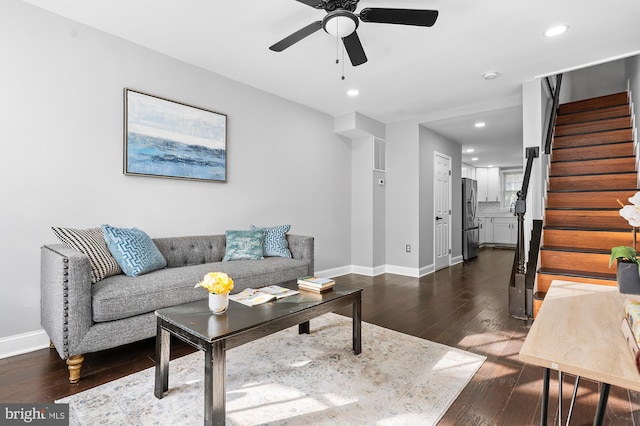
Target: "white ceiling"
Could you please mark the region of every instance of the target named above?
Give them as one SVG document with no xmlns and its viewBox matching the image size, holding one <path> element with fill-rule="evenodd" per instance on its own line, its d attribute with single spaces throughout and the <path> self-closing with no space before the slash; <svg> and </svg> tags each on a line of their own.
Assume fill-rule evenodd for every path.
<svg viewBox="0 0 640 426">
<path fill-rule="evenodd" d="M 436 112 L 445 119 L 427 123 L 428 127 L 466 146 L 473 146 L 483 165 L 509 165 L 502 160 L 514 155 L 521 159 L 521 84 L 536 77 L 640 52 L 640 0 L 611 0 L 604 2 L 589 0 L 540 0 L 536 1 L 492 0 L 361 0 L 356 12 L 366 6 L 439 10 L 437 23 L 431 28 L 361 22 L 358 32 L 369 62 L 353 68 L 347 58 L 344 72 L 347 79 L 341 80 L 342 64 L 336 65 L 336 40 L 321 30 L 280 53 L 269 51 L 269 46 L 310 23 L 321 19 L 325 12 L 293 0 L 22 0 L 29 3 L 257 88 L 335 116 L 355 111 L 386 123 L 416 117 L 430 117 Z M 570 25 L 569 32 L 557 38 L 544 38 L 543 31 L 559 23 Z M 499 71 L 500 77 L 489 82 L 481 77 L 487 71 Z M 488 125 L 479 133 L 470 124 L 481 118 Z M 345 92 L 351 88 L 360 89 L 360 96 L 351 99 Z M 475 113 L 487 109 L 487 105 L 498 105 L 487 113 Z M 461 115 L 454 111 L 467 111 Z"/>
</svg>

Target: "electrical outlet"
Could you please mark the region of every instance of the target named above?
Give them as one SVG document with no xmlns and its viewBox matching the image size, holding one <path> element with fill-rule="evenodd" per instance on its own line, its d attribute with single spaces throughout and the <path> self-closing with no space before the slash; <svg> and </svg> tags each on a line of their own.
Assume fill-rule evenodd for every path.
<svg viewBox="0 0 640 426">
<path fill-rule="evenodd" d="M 409 253 L 411 252 L 411 245 L 407 244 L 406 247 L 406 252 Z"/>
</svg>

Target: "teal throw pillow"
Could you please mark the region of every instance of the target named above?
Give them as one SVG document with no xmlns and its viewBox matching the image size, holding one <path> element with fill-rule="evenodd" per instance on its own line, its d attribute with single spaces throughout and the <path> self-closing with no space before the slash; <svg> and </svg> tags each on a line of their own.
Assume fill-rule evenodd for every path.
<svg viewBox="0 0 640 426">
<path fill-rule="evenodd" d="M 265 232 L 262 230 L 228 230 L 225 232 L 226 238 L 226 252 L 223 261 L 244 260 L 263 259 L 263 244 Z"/>
<path fill-rule="evenodd" d="M 111 253 L 124 272 L 128 276 L 138 276 L 150 272 L 164 268 L 168 265 L 166 261 L 150 237 L 143 231 L 137 228 L 125 229 L 127 228 L 118 228 L 107 225 L 102 225 L 105 240 Z"/>
<path fill-rule="evenodd" d="M 253 230 L 264 230 L 265 234 L 263 246 L 264 257 L 280 257 L 291 258 L 292 256 L 290 251 L 288 248 L 288 242 L 286 238 L 286 234 L 290 229 L 292 225 L 284 225 L 269 227 L 257 227 L 251 224 L 250 229 Z"/>
</svg>

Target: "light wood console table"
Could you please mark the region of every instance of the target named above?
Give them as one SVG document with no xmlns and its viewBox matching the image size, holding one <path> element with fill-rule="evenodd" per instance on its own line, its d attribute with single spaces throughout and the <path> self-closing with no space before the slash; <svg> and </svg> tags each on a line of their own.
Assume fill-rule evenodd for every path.
<svg viewBox="0 0 640 426">
<path fill-rule="evenodd" d="M 619 293 L 617 287 L 587 284 L 556 280 L 552 282 L 550 289 L 520 351 L 520 360 L 531 364 L 544 367 L 541 424 L 546 426 L 547 420 L 550 370 L 558 370 L 561 397 L 562 372 L 602 383 L 599 401 L 593 425 L 599 425 L 603 423 L 610 385 L 618 386 L 640 392 L 640 377 L 633 358 L 621 331 L 624 296 Z"/>
</svg>

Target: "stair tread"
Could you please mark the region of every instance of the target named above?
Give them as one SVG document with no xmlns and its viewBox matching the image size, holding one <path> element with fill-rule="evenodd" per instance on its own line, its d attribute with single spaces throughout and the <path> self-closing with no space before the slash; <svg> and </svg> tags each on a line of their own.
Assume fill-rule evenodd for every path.
<svg viewBox="0 0 640 426">
<path fill-rule="evenodd" d="M 567 173 L 559 174 L 550 174 L 549 177 L 552 178 L 559 178 L 582 177 L 590 177 L 590 176 L 602 178 L 604 176 L 611 175 L 630 174 L 634 174 L 637 172 L 621 172 L 613 173 L 609 171 L 605 171 L 600 173 L 579 173 L 565 174 Z"/>
<path fill-rule="evenodd" d="M 586 207 L 571 208 L 559 207 L 548 207 L 544 210 L 555 211 L 572 211 L 597 212 L 599 211 L 604 212 L 608 212 L 617 211 L 621 208 L 617 205 L 614 207 L 607 208 L 597 207 L 592 208 Z M 557 192 L 564 192 L 562 191 L 554 191 Z"/>
<path fill-rule="evenodd" d="M 607 279 L 615 281 L 616 277 L 616 272 L 608 273 L 603 273 L 584 271 L 579 271 L 562 269 L 546 268 L 539 268 L 537 272 L 538 274 L 561 275 L 580 277 L 587 278 Z"/>
<path fill-rule="evenodd" d="M 562 174 L 550 174 L 549 177 L 552 178 L 560 178 L 583 177 L 588 177 L 590 176 L 602 178 L 604 176 L 609 175 L 613 175 L 617 176 L 622 175 L 634 175 L 637 173 L 634 171 L 622 171 L 618 172 L 606 171 L 601 172 L 579 173 L 573 173 L 567 174 L 566 172 Z"/>
<path fill-rule="evenodd" d="M 560 194 L 561 193 L 575 193 L 580 192 L 584 193 L 587 192 L 591 192 L 612 191 L 638 191 L 638 189 L 636 188 L 632 188 L 628 187 L 630 188 L 614 188 L 590 190 L 586 189 L 574 189 L 558 190 L 560 189 L 549 190 L 548 193 L 552 193 L 551 192 Z"/>
<path fill-rule="evenodd" d="M 631 233 L 630 229 L 611 229 L 589 228 L 585 229 L 585 228 L 572 227 L 550 226 L 546 225 L 542 228 L 546 230 L 557 231 L 582 231 L 587 232 L 618 233 Z"/>
<path fill-rule="evenodd" d="M 594 249 L 581 248 L 561 246 L 555 246 L 543 245 L 539 250 L 557 251 L 566 252 L 578 253 L 593 254 L 610 254 L 611 252 L 610 250 Z"/>
<path fill-rule="evenodd" d="M 601 193 L 632 192 L 636 192 L 639 190 L 636 188 L 629 188 L 625 189 L 576 189 L 571 191 L 567 190 L 548 190 L 546 194 L 558 194 L 575 193 L 579 193 L 583 194 L 588 193 Z"/>
</svg>

